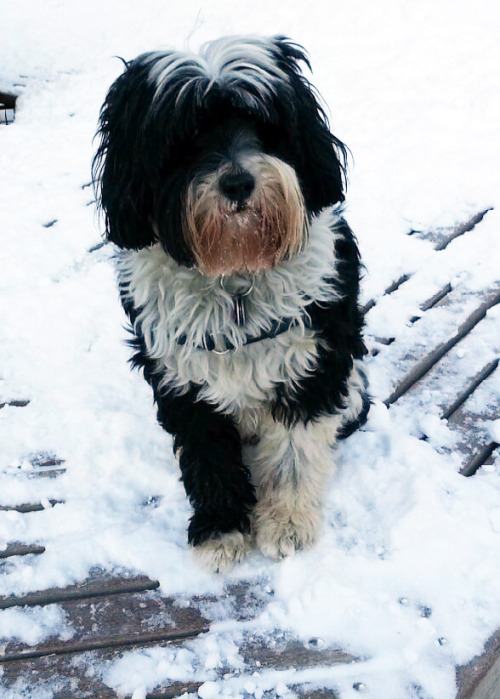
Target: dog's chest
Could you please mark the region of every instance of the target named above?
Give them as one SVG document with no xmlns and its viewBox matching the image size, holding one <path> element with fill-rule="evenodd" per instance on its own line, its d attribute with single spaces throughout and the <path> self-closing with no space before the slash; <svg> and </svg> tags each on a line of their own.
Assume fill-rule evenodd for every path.
<svg viewBox="0 0 500 699">
<path fill-rule="evenodd" d="M 132 309 L 135 333 L 141 337 L 147 357 L 154 361 L 164 389 L 182 392 L 198 386 L 199 397 L 230 413 L 237 414 L 271 400 L 276 386 L 286 384 L 290 391 L 316 367 L 319 337 L 307 324 L 307 309 L 311 303 L 329 303 L 339 298 L 334 280 L 337 273 L 333 242 L 337 213 L 328 210 L 312 223 L 307 247 L 292 260 L 254 276 L 251 293 L 244 296 L 245 319 L 235 313 L 235 293 L 217 278 L 207 278 L 195 270 L 180 267 L 157 245 L 137 251 L 126 251 L 120 254 L 118 268 L 122 299 L 126 308 Z M 207 346 L 207 338 L 215 343 L 216 347 L 237 347 L 222 355 L 203 348 Z M 269 333 L 269 329 L 278 326 L 283 319 L 294 319 L 284 332 Z"/>
<path fill-rule="evenodd" d="M 154 360 L 163 388 L 182 393 L 194 386 L 198 388 L 199 398 L 207 401 L 228 413 L 239 415 L 249 409 L 257 409 L 272 399 L 275 387 L 280 384 L 296 385 L 305 375 L 315 368 L 317 354 L 317 340 L 314 332 L 301 321 L 275 336 L 262 339 L 247 344 L 247 332 L 258 338 L 269 321 L 262 306 L 246 299 L 245 322 L 235 316 L 233 299 L 221 298 L 218 294 L 182 292 L 174 293 L 175 299 L 162 292 L 161 286 L 149 286 L 147 294 L 137 279 L 137 283 L 128 287 L 128 296 L 132 296 L 135 309 L 140 309 L 135 326 L 135 332 L 142 337 L 148 356 Z M 215 341 L 217 346 L 236 345 L 236 349 L 221 352 L 204 349 L 208 341 Z"/>
<path fill-rule="evenodd" d="M 275 387 L 282 384 L 296 385 L 306 374 L 314 369 L 317 355 L 317 343 L 313 333 L 309 330 L 304 334 L 300 328 L 292 328 L 285 333 L 272 339 L 266 339 L 221 355 L 202 350 L 180 353 L 175 351 L 167 353 L 160 359 L 165 380 L 169 384 L 181 389 L 193 384 L 199 387 L 199 397 L 217 406 L 224 411 L 234 414 L 238 414 L 247 409 L 259 408 L 262 404 L 272 400 Z"/>
</svg>

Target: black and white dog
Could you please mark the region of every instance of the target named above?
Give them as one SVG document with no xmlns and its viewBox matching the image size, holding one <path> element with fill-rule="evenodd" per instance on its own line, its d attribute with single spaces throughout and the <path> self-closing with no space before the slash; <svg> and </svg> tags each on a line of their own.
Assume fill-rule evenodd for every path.
<svg viewBox="0 0 500 699">
<path fill-rule="evenodd" d="M 202 560 L 214 570 L 222 570 L 245 555 L 255 540 L 262 553 L 277 559 L 311 545 L 317 537 L 328 477 L 333 469 L 331 447 L 338 438 L 347 436 L 365 420 L 369 405 L 360 361 L 365 353 L 358 305 L 359 257 L 356 243 L 341 211 L 346 149 L 329 131 L 327 119 L 313 88 L 301 72 L 299 62 L 309 63 L 302 48 L 286 39 L 237 36 L 210 42 L 197 54 L 167 50 L 143 54 L 131 62 L 110 89 L 100 115 L 100 145 L 94 161 L 94 179 L 105 218 L 108 239 L 117 245 L 120 295 L 134 332 L 134 365 L 142 369 L 154 392 L 160 424 L 173 436 L 185 490 L 194 509 L 187 536 Z"/>
</svg>

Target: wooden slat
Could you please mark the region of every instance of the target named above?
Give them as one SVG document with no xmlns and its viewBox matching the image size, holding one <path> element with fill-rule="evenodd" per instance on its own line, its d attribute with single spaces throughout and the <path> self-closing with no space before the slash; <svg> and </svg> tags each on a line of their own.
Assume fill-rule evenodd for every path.
<svg viewBox="0 0 500 699">
<path fill-rule="evenodd" d="M 459 394 L 454 401 L 443 410 L 442 418 L 448 420 L 466 401 L 472 394 L 497 368 L 499 363 L 499 359 L 495 359 L 484 366 Z"/>
<path fill-rule="evenodd" d="M 6 549 L 0 551 L 0 559 L 3 559 L 14 556 L 23 556 L 31 554 L 42 554 L 45 550 L 45 546 L 35 545 L 30 545 L 13 543 L 8 545 Z"/>
<path fill-rule="evenodd" d="M 452 337 L 439 345 L 416 364 L 413 368 L 398 384 L 388 398 L 384 401 L 387 406 L 392 405 L 408 391 L 421 379 L 461 340 L 484 318 L 488 310 L 500 302 L 500 291 L 496 291 L 487 297 L 485 301 L 470 314 L 462 323 Z"/>
<path fill-rule="evenodd" d="M 404 274 L 396 280 L 389 285 L 383 292 L 383 296 L 389 295 L 395 292 L 399 287 L 410 279 L 411 275 Z M 377 301 L 371 298 L 361 309 L 362 314 L 365 315 L 376 305 Z"/>
<path fill-rule="evenodd" d="M 115 696 L 114 692 L 97 679 L 88 676 L 88 667 L 120 657 L 124 650 L 151 646 L 167 648 L 193 638 L 209 630 L 209 623 L 195 607 L 177 606 L 172 598 L 163 598 L 158 590 L 136 593 L 124 593 L 63 601 L 59 606 L 73 632 L 71 639 L 50 638 L 35 646 L 31 646 L 6 639 L 0 639 L 0 663 L 3 685 L 13 685 L 21 678 L 29 689 L 40 688 L 45 682 L 57 685 L 69 675 L 72 680 L 72 693 L 63 696 Z M 152 693 L 152 696 L 162 697 L 177 696 L 188 688 L 195 692 L 200 683 L 171 684 Z"/>
<path fill-rule="evenodd" d="M 13 662 L 2 665 L 2 688 L 9 697 L 15 697 L 20 684 L 25 688 L 24 696 L 28 697 L 30 690 L 35 696 L 35 690 L 41 696 L 46 696 L 52 699 L 72 699 L 78 697 L 82 699 L 117 699 L 117 694 L 92 673 L 86 671 L 101 661 L 101 653 L 94 652 L 80 658 L 79 662 L 75 662 L 75 656 L 46 656 L 36 659 Z"/>
<path fill-rule="evenodd" d="M 452 226 L 424 231 L 420 230 L 413 230 L 408 234 L 424 240 L 428 240 L 434 243 L 434 250 L 439 251 L 446 249 L 451 242 L 457 238 L 473 230 L 483 219 L 486 214 L 493 209 L 493 206 L 478 212 L 465 221 L 456 224 Z"/>
<path fill-rule="evenodd" d="M 433 308 L 441 302 L 450 294 L 452 290 L 452 286 L 448 283 L 420 305 L 420 309 L 423 313 Z M 421 319 L 422 315 L 418 315 L 410 318 L 410 323 L 414 323 Z"/>
<path fill-rule="evenodd" d="M 147 693 L 146 699 L 177 699 L 187 694 L 197 694 L 198 690 L 203 683 L 201 682 L 175 682 L 166 688 L 152 691 Z"/>
<path fill-rule="evenodd" d="M 457 669 L 457 679 L 458 691 L 456 699 L 497 699 L 500 695 L 500 631 L 498 631 L 487 643 L 483 654 L 474 658 L 466 665 Z"/>
<path fill-rule="evenodd" d="M 423 312 L 427 311 L 434 307 L 444 299 L 447 295 L 451 293 L 452 287 L 450 283 L 448 283 L 440 289 L 428 299 L 421 304 L 420 307 Z"/>
<path fill-rule="evenodd" d="M 448 424 L 458 435 L 458 448 L 466 457 L 460 472 L 465 476 L 473 476 L 481 466 L 491 463 L 499 445 L 496 441 L 492 440 L 488 427 L 491 422 L 500 418 L 500 405 L 497 401 L 492 404 L 492 396 L 496 395 L 495 383 L 498 360 L 489 363 L 475 376 L 473 380 L 457 398 L 444 412 L 448 417 Z"/>
<path fill-rule="evenodd" d="M 341 699 L 341 697 L 333 690 L 329 688 L 317 689 L 305 689 L 292 685 L 291 689 L 292 688 L 299 699 Z"/>
<path fill-rule="evenodd" d="M 49 508 L 47 506 L 41 503 L 24 503 L 17 505 L 0 505 L 0 511 L 15 511 L 21 513 L 29 513 L 33 512 L 42 511 Z M 54 499 L 48 500 L 48 504 L 51 508 L 57 504 L 63 504 L 64 501 Z"/>
<path fill-rule="evenodd" d="M 35 646 L 0 639 L 0 662 L 5 663 L 31 659 L 49 655 L 65 655 L 103 649 L 115 649 L 169 641 L 177 641 L 197 636 L 209 630 L 209 623 L 196 608 L 183 606 L 179 608 L 171 598 L 163 598 L 157 590 L 137 593 L 125 593 L 65 601 L 58 604 L 74 634 L 69 640 L 50 638 Z"/>
<path fill-rule="evenodd" d="M 90 638 L 84 641 L 60 643 L 55 642 L 43 644 L 35 648 L 23 648 L 17 651 L 9 647 L 5 654 L 0 656 L 0 663 L 31 659 L 49 655 L 63 655 L 74 654 L 103 649 L 118 649 L 143 646 L 152 644 L 156 645 L 161 642 L 167 642 L 178 641 L 193 638 L 204 632 L 208 631 L 208 627 L 192 630 L 188 628 L 184 629 L 174 630 L 167 628 L 156 629 L 152 631 L 136 632 L 128 634 L 119 634 L 111 636 L 96 637 Z"/>
<path fill-rule="evenodd" d="M 120 658 L 124 649 L 93 650 L 80 655 L 52 655 L 18 661 L 9 662 L 2 664 L 2 689 L 13 692 L 7 696 L 14 697 L 20 680 L 26 689 L 24 696 L 29 697 L 28 691 L 45 696 L 43 690 L 53 699 L 118 699 L 118 694 L 101 680 L 98 673 L 92 670 Z M 181 696 L 187 692 L 197 692 L 202 682 L 182 682 L 174 681 L 159 689 L 154 689 L 146 695 L 148 699 L 173 699 Z M 179 642 L 157 644 L 161 647 L 171 647 L 183 644 Z"/>
<path fill-rule="evenodd" d="M 63 602 L 73 600 L 126 593 L 154 590 L 159 587 L 159 583 L 144 576 L 126 577 L 98 577 L 77 585 L 61 588 L 54 588 L 39 592 L 35 592 L 19 596 L 0 597 L 0 609 L 4 609 L 19 606 L 37 606 Z"/>
<path fill-rule="evenodd" d="M 5 407 L 25 407 L 29 405 L 30 401 L 26 399 L 16 399 L 14 400 L 6 401 L 4 402 L 0 402 L 0 409 L 4 408 Z"/>
<path fill-rule="evenodd" d="M 444 250 L 452 241 L 468 232 L 473 230 L 477 224 L 481 222 L 487 213 L 493 209 L 489 208 L 480 212 L 479 212 L 473 216 L 467 221 L 454 227 L 449 234 L 445 236 L 442 240 L 435 245 L 434 250 L 439 251 Z"/>
<path fill-rule="evenodd" d="M 38 470 L 26 473 L 29 479 L 38 478 L 42 478 L 53 479 L 66 472 L 66 468 L 55 468 L 57 469 Z"/>
<path fill-rule="evenodd" d="M 489 320 L 478 323 L 455 347 L 449 350 L 419 381 L 417 386 L 399 399 L 399 406 L 411 405 L 411 409 L 424 413 L 440 414 L 442 418 L 447 419 L 465 402 L 471 397 L 476 405 L 475 392 L 480 391 L 486 396 L 488 392 L 494 396 L 494 392 L 490 386 L 491 370 L 495 371 L 496 353 L 500 351 L 500 334 L 496 341 L 494 323 Z M 411 372 L 411 363 L 404 358 L 403 363 L 406 369 L 406 376 Z M 412 359 L 415 366 L 421 357 L 417 357 Z M 485 380 L 487 388 L 486 392 L 482 386 Z M 399 355 L 403 354 L 399 348 L 395 348 Z M 396 364 L 394 372 L 400 367 Z"/>
<path fill-rule="evenodd" d="M 460 472 L 464 476 L 469 477 L 475 474 L 479 468 L 488 462 L 500 445 L 495 442 L 490 442 L 488 443 L 477 447 L 477 450 L 473 450 L 473 454 L 465 463 Z"/>
<path fill-rule="evenodd" d="M 35 467 L 42 468 L 56 467 L 61 465 L 66 462 L 62 459 L 61 459 L 54 455 L 40 454 L 30 459 L 31 464 Z"/>
<path fill-rule="evenodd" d="M 269 639 L 248 641 L 241 646 L 240 653 L 251 668 L 259 667 L 266 668 L 283 669 L 290 668 L 301 669 L 319 666 L 330 666 L 355 662 L 360 660 L 338 648 L 320 648 L 310 647 L 296 640 L 289 640 L 270 646 Z"/>
</svg>

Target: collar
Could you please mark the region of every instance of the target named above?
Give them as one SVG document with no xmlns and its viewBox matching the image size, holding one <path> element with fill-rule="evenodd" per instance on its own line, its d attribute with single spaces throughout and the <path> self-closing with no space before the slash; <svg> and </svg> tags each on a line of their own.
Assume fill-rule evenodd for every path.
<svg viewBox="0 0 500 699">
<path fill-rule="evenodd" d="M 299 325 L 299 320 L 296 316 L 291 318 L 284 318 L 271 321 L 269 329 L 254 337 L 250 337 L 240 344 L 234 344 L 228 338 L 224 339 L 224 349 L 218 349 L 220 343 L 216 343 L 213 336 L 208 334 L 204 337 L 201 345 L 196 346 L 196 349 L 204 350 L 217 355 L 223 355 L 234 352 L 243 347 L 268 339 L 272 339 L 286 332 L 292 327 Z M 300 316 L 300 324 L 307 328 L 311 328 L 312 322 L 310 316 L 305 313 Z M 185 345 L 187 341 L 186 335 L 182 335 L 176 339 L 177 343 L 181 345 Z"/>
</svg>

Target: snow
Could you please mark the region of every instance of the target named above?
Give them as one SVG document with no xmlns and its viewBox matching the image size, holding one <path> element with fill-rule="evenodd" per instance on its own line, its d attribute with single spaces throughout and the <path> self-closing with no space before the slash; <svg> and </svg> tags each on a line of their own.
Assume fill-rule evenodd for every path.
<svg viewBox="0 0 500 699">
<path fill-rule="evenodd" d="M 187 548 L 185 530 L 189 511 L 167 435 L 157 426 L 149 386 L 128 368 L 123 315 L 118 299 L 111 250 L 101 246 L 100 227 L 88 185 L 98 111 L 109 85 L 123 68 L 116 56 L 131 58 L 143 51 L 172 45 L 196 47 L 205 40 L 229 33 L 287 34 L 308 48 L 316 84 L 330 108 L 332 129 L 352 150 L 347 216 L 357 234 L 366 268 L 363 297 L 381 299 L 368 316 L 368 333 L 375 338 L 411 332 L 404 325 L 443 277 L 478 291 L 498 278 L 500 203 L 498 118 L 500 114 L 499 13 L 492 0 L 397 0 L 299 3 L 246 0 L 235 5 L 223 0 L 202 4 L 189 0 L 175 7 L 161 0 L 88 0 L 80 2 L 21 0 L 2 3 L 0 88 L 22 91 L 15 124 L 0 127 L 1 216 L 0 277 L 0 402 L 28 398 L 28 407 L 0 409 L 0 487 L 2 504 L 61 500 L 65 502 L 32 514 L 0 511 L 0 550 L 9 542 L 43 543 L 47 552 L 37 557 L 7 559 L 1 563 L 0 595 L 15 594 L 79 582 L 94 568 L 132 570 L 158 580 L 165 596 L 222 592 L 227 581 L 199 570 Z M 367 427 L 340 446 L 335 455 L 339 468 L 329 493 L 322 539 L 313 550 L 275 564 L 254 553 L 228 576 L 229 583 L 247 579 L 272 592 L 253 619 L 238 625 L 222 603 L 211 634 L 186 643 L 184 648 L 134 650 L 95 670 L 117 691 L 140 697 L 162 680 L 202 681 L 198 696 L 293 695 L 293 683 L 335 687 L 343 699 L 362 696 L 384 699 L 419 696 L 450 699 L 455 695 L 455 665 L 468 662 L 500 625 L 499 469 L 485 467 L 471 480 L 458 475 L 458 455 L 440 450 L 447 431 L 436 412 L 417 410 L 415 404 L 387 409 L 381 401 L 388 396 L 401 358 L 392 346 L 368 362 L 375 401 Z M 263 669 L 245 676 L 238 650 L 242 629 L 265 637 L 275 629 L 338 646 L 363 661 L 294 671 Z M 32 643 L 71 633 L 60 608 L 0 611 L 0 636 Z M 475 233 L 473 251 L 465 238 L 454 241 L 453 255 L 439 256 L 409 231 L 450 225 L 493 206 Z M 478 343 L 456 355 L 462 372 L 472 371 L 477 347 L 498 348 L 498 308 L 489 312 Z M 55 479 L 29 478 L 37 469 L 31 459 L 41 453 L 65 460 L 66 472 Z M 423 323 L 418 342 L 431 348 L 446 318 L 444 312 Z M 393 280 L 410 271 L 416 274 L 395 295 L 379 298 Z M 498 421 L 489 424 L 491 439 L 499 439 Z"/>
</svg>

